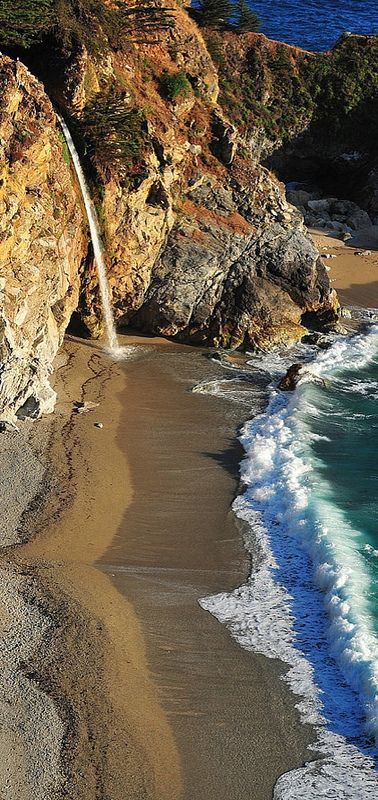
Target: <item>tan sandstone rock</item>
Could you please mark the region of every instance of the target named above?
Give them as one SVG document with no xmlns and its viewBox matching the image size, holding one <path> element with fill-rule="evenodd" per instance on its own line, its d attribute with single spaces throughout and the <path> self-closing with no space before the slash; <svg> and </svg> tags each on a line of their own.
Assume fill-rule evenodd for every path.
<svg viewBox="0 0 378 800">
<path fill-rule="evenodd" d="M 63 148 L 52 107 L 40 84 L 21 63 L 2 57 L 0 63 L 2 90 L 0 98 L 0 365 L 0 418 L 10 418 L 19 411 L 35 416 L 53 409 L 55 398 L 50 382 L 53 361 L 72 313 L 77 304 L 79 291 L 78 267 L 85 251 L 83 215 L 70 170 L 63 157 Z"/>
</svg>

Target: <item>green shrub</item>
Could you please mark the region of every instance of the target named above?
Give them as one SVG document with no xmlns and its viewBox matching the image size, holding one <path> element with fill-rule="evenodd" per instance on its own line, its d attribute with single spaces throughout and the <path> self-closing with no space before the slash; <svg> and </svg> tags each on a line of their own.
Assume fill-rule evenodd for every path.
<svg viewBox="0 0 378 800">
<path fill-rule="evenodd" d="M 191 89 L 191 85 L 184 71 L 180 71 L 176 73 L 170 73 L 164 70 L 159 79 L 159 88 L 162 96 L 173 102 L 181 93 L 188 93 Z"/>
<path fill-rule="evenodd" d="M 64 135 L 62 131 L 58 131 L 60 132 L 58 133 L 62 148 L 62 155 L 65 162 L 69 167 L 71 162 L 68 146 Z"/>
<path fill-rule="evenodd" d="M 80 121 L 80 134 L 84 143 L 84 147 L 95 164 L 104 170 L 115 169 L 120 179 L 126 179 L 136 173 L 143 171 L 143 157 L 149 145 L 149 139 L 144 112 L 140 109 L 128 105 L 122 94 L 111 88 L 96 95 L 94 99 L 88 104 Z"/>
</svg>

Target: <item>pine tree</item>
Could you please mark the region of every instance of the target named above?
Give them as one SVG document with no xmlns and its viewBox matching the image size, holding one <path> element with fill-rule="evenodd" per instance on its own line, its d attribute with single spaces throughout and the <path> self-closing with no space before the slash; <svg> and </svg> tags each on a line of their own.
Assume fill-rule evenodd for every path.
<svg viewBox="0 0 378 800">
<path fill-rule="evenodd" d="M 227 24 L 233 11 L 233 5 L 231 0 L 200 0 L 195 11 L 195 17 L 200 25 L 212 27 L 221 27 L 222 25 Z"/>
<path fill-rule="evenodd" d="M 151 38 L 151 44 L 155 42 L 154 37 L 160 33 L 172 29 L 175 24 L 173 13 L 175 9 L 161 6 L 154 0 L 142 0 L 136 5 L 126 6 L 124 2 L 116 1 L 116 10 L 113 14 L 114 20 L 118 20 L 118 25 L 121 31 L 132 38 L 136 41 L 148 43 Z"/>
<path fill-rule="evenodd" d="M 40 39 L 44 32 L 55 21 L 54 4 L 54 0 L 29 0 L 26 4 L 25 0 L 0 0 L 0 46 L 17 46 L 26 48 Z"/>
<path fill-rule="evenodd" d="M 260 18 L 258 16 L 255 12 L 251 10 L 246 0 L 237 0 L 236 5 L 236 15 L 233 26 L 238 33 L 242 33 L 260 30 L 261 24 Z"/>
</svg>

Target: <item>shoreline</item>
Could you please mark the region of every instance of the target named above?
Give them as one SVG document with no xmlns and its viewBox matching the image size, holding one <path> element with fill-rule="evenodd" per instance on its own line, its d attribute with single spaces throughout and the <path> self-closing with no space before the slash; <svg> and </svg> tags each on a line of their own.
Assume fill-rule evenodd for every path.
<svg viewBox="0 0 378 800">
<path fill-rule="evenodd" d="M 2 530 L 1 572 L 9 588 L 2 601 L 3 663 L 16 640 L 19 655 L 3 678 L 8 705 L 1 742 L 3 762 L 0 778 L 10 800 L 50 800 L 62 797 L 83 800 L 103 797 L 160 800 L 232 800 L 245 800 L 252 783 L 255 800 L 269 800 L 277 777 L 316 756 L 306 748 L 315 738 L 312 728 L 300 723 L 295 697 L 281 678 L 286 665 L 241 649 L 224 627 L 198 606 L 200 597 L 235 588 L 247 580 L 248 558 L 230 506 L 238 487 L 238 468 L 243 453 L 235 434 L 247 412 L 224 400 L 188 391 L 205 376 L 224 374 L 197 349 L 139 335 L 122 337 L 122 344 L 139 345 L 138 359 L 112 364 L 95 343 L 69 338 L 57 361 L 58 401 L 54 416 L 21 426 L 22 440 L 14 433 L 4 441 L 9 472 L 18 464 L 17 480 L 9 487 L 6 472 L 2 482 L 17 511 Z M 363 306 L 364 297 L 378 308 L 378 282 L 365 280 L 378 267 L 378 254 L 355 256 L 339 241 L 316 235 L 318 245 L 337 256 L 328 263 L 342 302 Z M 100 402 L 89 414 L 74 414 L 73 403 L 79 400 Z M 172 480 L 179 500 L 169 497 L 168 512 L 172 516 L 167 529 L 166 502 Z M 192 482 L 176 483 L 184 468 Z M 175 545 L 174 531 L 181 528 L 180 550 Z M 183 353 L 188 365 L 179 373 Z M 357 282 L 350 282 L 362 262 Z M 151 519 L 159 535 L 151 536 Z M 102 431 L 94 426 L 96 419 L 104 424 Z M 32 731 L 26 743 L 22 730 Z M 231 421 L 223 422 L 232 407 Z"/>
<path fill-rule="evenodd" d="M 129 364 L 124 406 L 134 409 L 132 417 L 133 431 L 125 443 L 136 492 L 121 529 L 107 553 L 103 568 L 113 571 L 116 587 L 130 598 L 144 629 L 149 663 L 180 752 L 185 800 L 216 800 L 221 797 L 243 800 L 251 791 L 257 799 L 270 798 L 278 776 L 314 756 L 305 749 L 312 736 L 310 726 L 300 726 L 295 701 L 281 678 L 283 665 L 239 648 L 226 629 L 200 607 L 198 600 L 209 594 L 238 586 L 246 580 L 251 565 L 230 506 L 239 486 L 238 467 L 244 451 L 235 439 L 236 429 L 247 413 L 224 400 L 190 392 L 194 384 L 212 376 L 224 377 L 224 372 L 195 348 L 178 346 L 168 352 L 164 347 L 154 351 L 147 359 Z"/>
</svg>

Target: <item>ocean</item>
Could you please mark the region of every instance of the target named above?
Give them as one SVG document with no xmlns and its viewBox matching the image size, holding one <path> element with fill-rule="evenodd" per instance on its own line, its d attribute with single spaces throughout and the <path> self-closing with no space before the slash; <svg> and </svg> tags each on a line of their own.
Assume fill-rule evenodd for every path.
<svg viewBox="0 0 378 800">
<path fill-rule="evenodd" d="M 268 37 L 296 45 L 305 49 L 317 51 L 328 50 L 343 32 L 348 31 L 360 34 L 378 33 L 378 5 L 377 0 L 248 0 L 249 4 L 259 15 L 262 21 L 262 30 Z"/>
<path fill-rule="evenodd" d="M 241 493 L 234 502 L 234 512 L 242 522 L 245 544 L 251 555 L 252 567 L 249 582 L 232 592 L 201 599 L 201 605 L 224 623 L 241 646 L 284 662 L 289 667 L 285 678 L 297 698 L 302 721 L 314 724 L 318 734 L 314 749 L 322 758 L 279 778 L 275 792 L 275 800 L 315 800 L 322 796 L 363 800 L 378 797 L 378 565 L 378 464 L 375 441 L 378 430 L 378 324 L 367 317 L 359 333 L 335 337 L 331 350 L 319 351 L 299 345 L 291 350 L 248 359 L 249 376 L 269 373 L 272 377 L 268 407 L 244 425 L 240 438 L 246 454 L 241 466 Z M 305 365 L 303 377 L 295 392 L 278 392 L 277 381 L 288 365 L 301 360 Z M 218 384 L 217 392 L 227 397 L 226 385 Z M 229 377 L 235 402 L 235 374 Z M 245 371 L 240 377 L 245 392 Z M 253 388 L 248 402 L 253 403 Z"/>
</svg>

